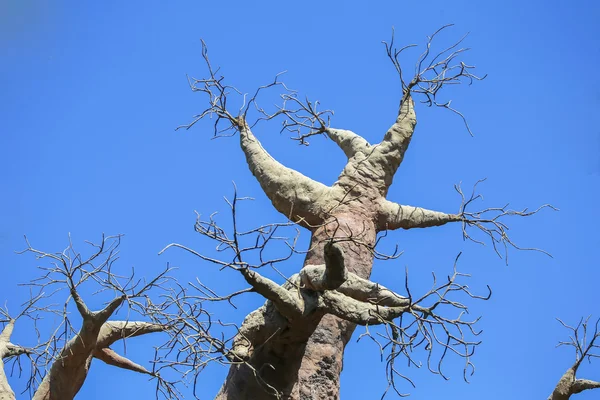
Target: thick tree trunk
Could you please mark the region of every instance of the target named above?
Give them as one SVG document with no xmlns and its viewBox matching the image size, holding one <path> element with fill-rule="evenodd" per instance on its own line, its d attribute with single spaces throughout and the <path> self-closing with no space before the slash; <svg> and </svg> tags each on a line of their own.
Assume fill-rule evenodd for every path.
<svg viewBox="0 0 600 400">
<path fill-rule="evenodd" d="M 272 335 L 265 335 L 265 343 L 256 348 L 248 362 L 251 366 L 240 364 L 232 366 L 226 381 L 216 398 L 233 400 L 242 399 L 266 399 L 277 398 L 275 390 L 283 394 L 282 399 L 339 399 L 339 376 L 342 370 L 344 349 L 354 330 L 356 325 L 331 315 L 322 315 L 317 312 L 307 315 L 298 323 L 291 323 L 281 316 L 272 304 L 264 306 L 266 325 L 276 326 Z M 364 245 L 357 245 L 355 241 L 341 242 L 348 270 L 364 278 L 368 278 L 372 268 L 373 256 L 366 246 L 374 246 L 376 234 L 373 216 L 355 212 L 354 214 L 341 213 L 333 216 L 339 224 L 339 229 L 333 233 L 338 224 L 329 224 L 327 228 L 322 227 L 315 230 L 311 238 L 311 249 L 307 255 L 304 266 L 325 264 L 324 253 L 324 245 L 334 233 L 337 238 L 351 234 Z"/>
<path fill-rule="evenodd" d="M 370 277 L 372 268 L 374 247 L 378 231 L 390 229 L 435 226 L 458 220 L 457 216 L 386 202 L 385 196 L 410 141 L 416 122 L 412 98 L 407 93 L 403 98 L 396 121 L 388 131 L 381 143 L 372 146 L 361 137 L 350 131 L 327 128 L 325 133 L 342 149 L 348 158 L 348 162 L 335 184 L 327 187 L 280 164 L 268 154 L 243 120 L 239 121 L 240 143 L 251 171 L 277 210 L 290 219 L 311 230 L 311 246 L 302 268 L 326 264 L 325 246 L 334 236 L 341 251 L 346 270 L 358 279 Z M 270 301 L 247 317 L 233 346 L 232 364 L 228 377 L 216 398 L 222 400 L 283 398 L 296 400 L 321 399 L 338 399 L 344 350 L 356 326 L 353 322 L 339 318 L 315 305 L 325 297 L 323 291 L 314 291 L 303 282 L 304 286 L 297 290 L 301 310 L 285 314 Z M 335 279 L 325 277 L 328 286 L 320 289 L 335 289 Z"/>
</svg>

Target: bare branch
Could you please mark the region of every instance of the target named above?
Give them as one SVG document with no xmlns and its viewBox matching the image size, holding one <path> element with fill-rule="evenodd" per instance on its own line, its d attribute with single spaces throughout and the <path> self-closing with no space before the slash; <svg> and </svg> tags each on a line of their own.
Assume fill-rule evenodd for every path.
<svg viewBox="0 0 600 400">
<path fill-rule="evenodd" d="M 448 109 L 461 117 L 469 133 L 473 134 L 463 114 L 451 106 L 451 100 L 446 101 L 438 98 L 443 87 L 464 83 L 471 84 L 473 80 L 479 80 L 483 79 L 472 73 L 472 67 L 456 59 L 469 49 L 463 48 L 457 49 L 464 37 L 449 47 L 434 55 L 431 50 L 434 39 L 439 33 L 451 25 L 446 25 L 427 38 L 425 49 L 416 62 L 414 76 L 408 81 L 405 76 L 405 71 L 401 65 L 400 56 L 407 50 L 417 45 L 410 45 L 397 49 L 394 44 L 394 30 L 390 42 L 383 42 L 388 57 L 394 66 L 399 76 L 402 88 L 402 95 L 396 120 L 388 130 L 381 142 L 373 147 L 373 151 L 369 158 L 370 163 L 377 166 L 376 170 L 382 175 L 376 178 L 382 181 L 383 193 L 387 191 L 410 143 L 417 122 L 414 106 L 414 100 L 420 100 L 429 106 L 434 106 Z"/>
<path fill-rule="evenodd" d="M 390 43 L 384 42 L 386 53 L 399 75 L 403 91 L 403 99 L 401 103 L 405 102 L 411 97 L 422 97 L 421 102 L 429 106 L 434 106 L 447 109 L 461 117 L 469 134 L 473 135 L 466 119 L 463 114 L 451 106 L 452 100 L 440 100 L 439 95 L 443 88 L 450 85 L 466 84 L 470 85 L 475 81 L 483 80 L 486 76 L 480 77 L 471 72 L 476 68 L 457 59 L 470 49 L 469 48 L 459 47 L 468 35 L 464 36 L 445 49 L 435 53 L 431 51 L 434 40 L 439 33 L 454 25 L 450 24 L 440 28 L 432 35 L 427 37 L 427 42 L 423 51 L 415 64 L 415 74 L 410 81 L 406 81 L 400 61 L 400 56 L 405 50 L 418 46 L 410 45 L 397 49 L 394 45 L 394 30 Z"/>
<path fill-rule="evenodd" d="M 465 296 L 469 298 L 486 300 L 490 298 L 491 290 L 487 296 L 479 296 L 472 293 L 466 285 L 457 281 L 468 276 L 457 271 L 456 266 L 457 257 L 452 275 L 443 283 L 439 284 L 433 274 L 433 287 L 416 301 L 410 294 L 403 301 L 409 304 L 403 307 L 397 307 L 355 308 L 362 310 L 362 321 L 372 325 L 385 325 L 385 332 L 374 335 L 369 329 L 358 338 L 368 337 L 377 344 L 383 357 L 385 350 L 390 351 L 386 357 L 387 361 L 388 387 L 383 396 L 391 389 L 401 396 L 407 395 L 396 388 L 396 377 L 414 386 L 412 380 L 394 368 L 398 357 L 404 357 L 411 366 L 421 367 L 421 363 L 416 361 L 412 353 L 422 346 L 427 355 L 427 368 L 433 373 L 448 379 L 442 369 L 443 362 L 448 354 L 453 354 L 466 360 L 463 375 L 465 381 L 475 370 L 470 358 L 480 342 L 473 339 L 482 332 L 474 330 L 479 318 L 465 321 L 462 317 L 469 312 L 467 306 L 459 301 L 450 298 L 456 296 Z M 458 312 L 458 316 L 450 317 L 442 315 L 450 311 Z M 343 319 L 344 310 L 338 312 Z M 408 272 L 406 278 L 406 286 L 408 289 Z"/>
<path fill-rule="evenodd" d="M 331 196 L 331 189 L 324 185 L 307 177 L 300 173 L 284 166 L 271 157 L 252 133 L 249 128 L 243 128 L 240 132 L 240 143 L 245 155 L 250 170 L 260 184 L 264 192 L 278 211 L 291 220 L 304 225 L 309 224 L 313 225 L 322 223 L 323 212 L 328 203 L 327 199 Z"/>
<path fill-rule="evenodd" d="M 600 388 L 600 382 L 584 379 L 577 379 L 573 384 L 572 391 L 573 389 L 573 394 L 576 394 L 582 392 L 582 391 L 591 389 Z"/>
<path fill-rule="evenodd" d="M 61 309 L 55 310 L 50 306 L 30 306 L 31 312 L 42 313 L 55 313 L 61 316 L 62 322 L 50 336 L 49 340 L 35 348 L 35 362 L 48 371 L 33 396 L 34 399 L 60 398 L 67 400 L 72 399 L 78 392 L 86 379 L 89 365 L 94 357 L 103 359 L 107 363 L 120 364 L 122 368 L 137 369 L 136 364 L 113 353 L 108 347 L 117 340 L 149 333 L 164 331 L 170 327 L 147 322 L 117 321 L 107 321 L 124 305 L 129 312 L 142 317 L 151 317 L 149 292 L 156 289 L 164 291 L 164 285 L 172 279 L 167 275 L 172 269 L 168 267 L 161 273 L 149 281 L 136 278 L 134 269 L 129 275 L 117 275 L 114 263 L 118 258 L 121 236 L 103 236 L 99 244 L 88 243 L 93 250 L 88 257 L 76 251 L 71 239 L 66 249 L 59 253 L 49 253 L 33 248 L 28 241 L 25 252 L 34 254 L 37 259 L 51 261 L 50 265 L 37 267 L 44 273 L 27 285 L 42 291 L 52 288 L 52 293 L 49 297 L 57 295 L 61 289 L 67 288 L 69 293 Z M 106 292 L 107 304 L 99 311 L 90 311 L 83 298 L 82 291 L 87 286 L 96 286 L 96 296 Z M 72 298 L 83 321 L 73 323 L 67 311 L 68 305 Z M 168 384 L 161 377 L 153 375 L 162 387 Z M 177 397 L 176 392 L 172 387 L 166 391 L 173 397 Z"/>
<path fill-rule="evenodd" d="M 504 218 L 513 216 L 526 217 L 534 215 L 546 208 L 557 211 L 558 209 L 549 204 L 543 205 L 532 211 L 530 211 L 526 208 L 520 211 L 509 209 L 507 204 L 502 207 L 492 207 L 473 212 L 468 210 L 468 207 L 477 200 L 483 199 L 482 195 L 476 193 L 476 189 L 479 183 L 485 181 L 485 178 L 476 182 L 470 195 L 467 199 L 461 188 L 460 184 L 455 185 L 455 189 L 461 197 L 461 203 L 458 215 L 462 224 L 462 228 L 463 238 L 483 245 L 483 241 L 474 238 L 468 233 L 468 228 L 476 228 L 486 236 L 492 244 L 494 250 L 499 257 L 503 258 L 502 252 L 508 265 L 508 248 L 511 247 L 518 250 L 522 250 L 537 251 L 545 254 L 551 256 L 548 252 L 537 248 L 528 248 L 519 246 L 511 240 L 508 234 L 508 227 L 504 221 Z"/>
</svg>

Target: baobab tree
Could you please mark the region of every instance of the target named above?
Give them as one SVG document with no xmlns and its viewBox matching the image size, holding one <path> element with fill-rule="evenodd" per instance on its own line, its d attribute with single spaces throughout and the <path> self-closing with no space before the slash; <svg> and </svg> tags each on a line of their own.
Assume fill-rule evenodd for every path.
<svg viewBox="0 0 600 400">
<path fill-rule="evenodd" d="M 465 380 L 474 372 L 471 357 L 478 343 L 477 319 L 465 319 L 466 299 L 488 299 L 492 291 L 472 292 L 463 282 L 469 276 L 458 271 L 458 256 L 451 274 L 444 280 L 434 279 L 431 290 L 412 294 L 406 273 L 405 293 L 397 293 L 370 279 L 374 259 L 396 259 L 399 253 L 382 254 L 376 246 L 389 230 L 434 227 L 456 222 L 464 238 L 479 243 L 489 242 L 498 255 L 505 255 L 509 248 L 525 250 L 510 239 L 505 219 L 514 216 L 527 217 L 552 206 L 544 205 L 532 211 L 496 207 L 472 210 L 479 197 L 476 183 L 470 195 L 457 186 L 461 201 L 457 212 L 436 211 L 395 202 L 386 196 L 411 140 L 417 122 L 415 101 L 454 112 L 472 133 L 463 114 L 440 97 L 448 86 L 481 80 L 472 67 L 461 61 L 463 38 L 441 51 L 431 51 L 436 37 L 446 26 L 431 35 L 416 61 L 414 75 L 409 78 L 399 59 L 410 46 L 396 48 L 393 39 L 384 45 L 387 55 L 398 74 L 401 86 L 399 111 L 379 143 L 371 144 L 355 132 L 331 127 L 331 110 L 321 110 L 319 103 L 300 98 L 281 81 L 280 75 L 247 97 L 228 84 L 212 65 L 204 42 L 202 52 L 208 71 L 208 78 L 188 80 L 193 91 L 206 95 L 208 106 L 183 128 L 188 129 L 208 117 L 213 118 L 215 136 L 238 136 L 249 168 L 270 202 L 288 220 L 244 230 L 238 220 L 240 198 L 236 190 L 229 203 L 232 220 L 231 229 L 223 228 L 212 215 L 208 220 L 198 216 L 194 230 L 217 245 L 218 257 L 174 242 L 163 249 L 180 248 L 224 270 L 241 274 L 248 288 L 220 296 L 199 281 L 184 285 L 174 279 L 170 268 L 150 280 L 138 280 L 133 272 L 124 275 L 116 273 L 113 264 L 117 257 L 120 236 L 104 237 L 85 258 L 70 243 L 65 251 L 50 254 L 27 244 L 26 252 L 53 263 L 42 267 L 43 275 L 31 285 L 38 290 L 16 318 L 6 312 L 0 342 L 1 360 L 28 356 L 33 365 L 28 386 L 34 399 L 73 399 L 83 384 L 95 358 L 110 365 L 149 375 L 157 382 L 157 393 L 169 398 L 182 397 L 177 385 L 191 383 L 208 363 L 218 362 L 229 366 L 229 373 L 216 399 L 338 399 L 344 351 L 358 324 L 367 328 L 363 335 L 377 342 L 385 359 L 389 385 L 385 391 L 403 394 L 400 383 L 413 384 L 409 377 L 395 365 L 402 357 L 411 365 L 419 366 L 419 350 L 431 372 L 445 377 L 442 366 L 446 357 L 463 357 Z M 277 162 L 263 147 L 253 131 L 278 119 L 300 144 L 307 144 L 310 137 L 321 134 L 332 140 L 345 154 L 348 160 L 336 182 L 329 187 Z M 13 344 L 10 337 L 17 319 L 30 317 L 34 321 L 47 312 L 60 314 L 64 321 L 51 337 L 29 348 Z M 245 295 L 262 296 L 266 303 L 248 315 L 239 326 L 212 319 L 204 304 L 217 301 L 228 302 Z M 159 337 L 152 366 L 144 367 L 111 349 L 114 342 L 152 333 Z M 581 359 L 592 357 L 597 331 L 588 345 L 574 339 L 578 359 L 559 383 L 550 399 L 562 399 L 598 383 L 574 379 Z M 276 267 L 296 254 L 304 254 L 304 262 L 293 276 L 284 276 L 282 285 L 267 277 L 260 269 Z M 112 296 L 103 309 L 91 312 L 79 291 L 86 284 Z M 272 110 L 261 107 L 260 96 L 267 90 L 281 89 L 281 105 Z M 15 399 L 1 361 L 0 366 L 0 399 Z M 43 303 L 49 297 L 56 296 L 54 288 L 68 290 L 64 302 L 58 309 Z M 308 249 L 299 249 L 296 226 L 311 233 Z M 73 325 L 66 311 L 73 303 L 82 322 Z M 116 311 L 125 308 L 129 317 L 116 320 Z M 372 326 L 382 326 L 378 336 L 370 333 Z M 242 106 L 231 108 L 237 95 Z"/>
<path fill-rule="evenodd" d="M 29 284 L 32 290 L 38 290 L 18 315 L 13 316 L 6 310 L 0 310 L 4 325 L 0 339 L 0 399 L 7 400 L 15 398 L 4 369 L 4 361 L 12 359 L 18 363 L 18 356 L 27 356 L 31 361 L 31 373 L 25 389 L 35 400 L 73 399 L 81 388 L 87 376 L 93 359 L 98 359 L 113 366 L 158 377 L 159 390 L 171 391 L 171 385 L 152 372 L 113 350 L 111 346 L 118 341 L 142 335 L 164 331 L 168 326 L 147 321 L 125 320 L 114 320 L 114 315 L 119 308 L 125 307 L 130 315 L 148 315 L 148 292 L 155 290 L 169 281 L 169 268 L 151 280 L 138 279 L 132 271 L 130 275 L 123 276 L 116 274 L 113 265 L 118 257 L 121 235 L 115 236 L 104 236 L 98 244 L 89 243 L 93 249 L 89 256 L 84 256 L 70 243 L 62 252 L 50 253 L 32 247 L 27 240 L 27 248 L 22 252 L 34 254 L 38 260 L 49 261 L 49 265 L 40 266 L 43 275 Z M 61 321 L 50 336 L 31 347 L 16 345 L 10 341 L 16 322 L 29 317 L 35 323 L 42 317 L 49 314 L 59 315 Z M 81 287 L 94 286 L 97 295 L 102 292 L 110 293 L 105 307 L 97 311 L 90 310 L 80 294 Z M 79 322 L 71 317 L 68 307 L 71 301 L 80 317 Z M 54 304 L 46 300 L 53 300 L 65 291 L 62 304 Z"/>
<path fill-rule="evenodd" d="M 463 312 L 467 306 L 448 298 L 457 291 L 478 298 L 457 280 L 462 276 L 456 270 L 446 283 L 417 298 L 392 292 L 380 284 L 369 280 L 374 258 L 380 256 L 376 249 L 378 233 L 391 230 L 435 227 L 450 223 L 461 224 L 464 238 L 474 240 L 470 229 L 478 229 L 489 239 L 497 252 L 510 246 L 517 247 L 508 237 L 504 217 L 533 215 L 538 211 L 517 211 L 500 208 L 469 211 L 478 195 L 465 196 L 458 186 L 463 201 L 456 214 L 399 204 L 385 197 L 407 149 L 416 127 L 415 98 L 429 105 L 446 109 L 460 115 L 470 133 L 463 115 L 447 101 L 440 101 L 440 93 L 448 86 L 480 80 L 471 67 L 458 59 L 467 49 L 459 47 L 462 39 L 438 53 L 431 51 L 432 43 L 443 27 L 430 37 L 416 63 L 414 76 L 407 79 L 399 58 L 409 46 L 397 49 L 393 41 L 385 44 L 386 53 L 399 75 L 402 93 L 397 116 L 379 143 L 371 144 L 355 132 L 330 127 L 330 111 L 318 109 L 319 103 L 301 99 L 276 78 L 271 84 L 261 87 L 235 111 L 230 109 L 230 97 L 238 91 L 227 84 L 211 65 L 205 45 L 202 52 L 210 73 L 207 79 L 190 79 L 191 89 L 208 96 L 208 106 L 186 128 L 211 115 L 215 121 L 215 135 L 238 134 L 250 170 L 275 208 L 291 221 L 310 231 L 310 245 L 300 272 L 281 286 L 263 277 L 245 261 L 235 233 L 230 238 L 213 234 L 215 223 L 198 224 L 200 233 L 215 238 L 234 252 L 233 260 L 226 265 L 238 270 L 254 290 L 267 299 L 267 304 L 246 317 L 233 344 L 230 356 L 233 362 L 227 379 L 218 395 L 217 399 L 260 398 L 270 391 L 272 395 L 296 399 L 333 399 L 338 397 L 344 350 L 357 325 L 385 325 L 389 352 L 387 356 L 390 387 L 396 390 L 396 378 L 410 379 L 397 371 L 394 364 L 397 357 L 406 357 L 412 362 L 411 351 L 420 344 L 433 356 L 440 355 L 437 361 L 428 360 L 428 366 L 434 373 L 442 374 L 441 364 L 447 353 L 466 358 L 465 377 L 471 365 L 470 356 L 477 343 L 476 320 L 463 320 L 463 314 L 449 316 L 443 306 Z M 269 155 L 252 131 L 259 122 L 283 118 L 283 129 L 295 133 L 298 141 L 303 144 L 313 135 L 325 135 L 340 147 L 347 157 L 347 162 L 337 181 L 330 188 L 284 166 Z M 257 104 L 260 92 L 274 87 L 283 87 L 282 106 L 271 112 Z M 250 122 L 249 111 L 257 111 L 258 117 Z"/>
</svg>

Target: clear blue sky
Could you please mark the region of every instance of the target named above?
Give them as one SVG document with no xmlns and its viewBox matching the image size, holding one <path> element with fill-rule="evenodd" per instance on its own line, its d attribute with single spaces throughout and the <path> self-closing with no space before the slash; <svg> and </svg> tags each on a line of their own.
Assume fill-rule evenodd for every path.
<svg viewBox="0 0 600 400">
<path fill-rule="evenodd" d="M 239 278 L 175 251 L 156 256 L 164 245 L 176 241 L 201 250 L 205 245 L 193 231 L 194 210 L 207 214 L 216 210 L 227 211 L 221 196 L 231 194 L 231 180 L 236 180 L 240 194 L 257 197 L 243 216 L 246 226 L 280 220 L 247 169 L 235 139 L 211 140 L 211 124 L 200 124 L 190 131 L 173 131 L 204 106 L 204 99 L 188 90 L 185 74 L 201 77 L 205 72 L 200 55 L 200 37 L 207 41 L 213 62 L 241 91 L 251 91 L 285 69 L 287 84 L 336 111 L 332 126 L 356 131 L 372 142 L 378 141 L 395 117 L 400 94 L 397 79 L 380 42 L 389 38 L 391 27 L 395 25 L 398 43 L 423 43 L 425 37 L 447 22 L 457 24 L 447 38 L 471 31 L 467 61 L 489 76 L 484 82 L 452 91 L 453 104 L 467 115 L 476 137 L 470 137 L 457 117 L 443 110 L 417 109 L 419 123 L 413 141 L 388 197 L 396 201 L 450 212 L 457 211 L 459 200 L 451 185 L 463 180 L 465 187 L 486 176 L 484 206 L 510 204 L 517 209 L 551 203 L 562 211 L 510 222 L 512 236 L 519 244 L 544 248 L 555 257 L 513 250 L 508 268 L 490 249 L 462 241 L 459 225 L 416 231 L 395 232 L 387 239 L 406 252 L 398 261 L 376 264 L 373 279 L 402 291 L 404 266 L 409 266 L 416 288 L 427 286 L 431 270 L 447 274 L 457 252 L 464 251 L 459 269 L 473 275 L 471 288 L 493 286 L 493 300 L 472 306 L 472 315 L 483 315 L 484 342 L 473 359 L 478 370 L 468 385 L 460 379 L 460 362 L 446 366 L 452 377 L 449 383 L 424 371 L 409 371 L 418 388 L 411 390 L 414 399 L 544 399 L 573 359 L 571 351 L 554 347 L 566 334 L 554 317 L 574 322 L 583 315 L 600 316 L 598 302 L 600 227 L 600 84 L 597 71 L 600 54 L 600 6 L 594 1 L 531 1 L 475 2 L 313 1 L 296 2 L 157 2 L 57 2 L 3 1 L 0 5 L 0 115 L 1 182 L 0 217 L 0 297 L 15 312 L 28 291 L 16 285 L 37 276 L 35 259 L 13 254 L 24 247 L 23 234 L 27 234 L 33 245 L 52 252 L 63 249 L 70 231 L 76 243 L 98 239 L 101 233 L 125 233 L 120 265 L 150 276 L 170 262 L 180 267 L 177 276 L 184 282 L 198 276 L 222 293 L 242 286 Z M 332 143 L 318 138 L 306 149 L 279 132 L 279 125 L 265 125 L 255 132 L 268 150 L 283 163 L 330 185 L 344 165 L 344 157 Z M 374 345 L 363 342 L 349 344 L 342 379 L 342 399 L 378 399 L 385 387 L 384 366 Z M 151 398 L 154 385 L 138 374 L 109 368 L 96 361 L 79 398 L 105 398 L 104 390 L 112 388 L 111 399 Z M 226 367 L 213 367 L 201 374 L 198 391 L 211 399 L 226 375 Z M 146 366 L 156 340 L 150 337 L 128 342 L 127 355 Z M 238 312 L 222 311 L 222 319 L 237 322 L 262 302 L 249 296 Z M 582 368 L 582 376 L 600 379 L 599 362 Z M 32 344 L 25 328 L 16 328 L 15 342 Z M 290 274 L 301 266 L 298 260 L 283 269 Z M 581 400 L 597 398 L 597 392 L 577 396 Z M 14 376 L 13 387 L 19 392 L 23 384 Z M 101 302 L 90 297 L 91 306 L 99 307 Z"/>
</svg>

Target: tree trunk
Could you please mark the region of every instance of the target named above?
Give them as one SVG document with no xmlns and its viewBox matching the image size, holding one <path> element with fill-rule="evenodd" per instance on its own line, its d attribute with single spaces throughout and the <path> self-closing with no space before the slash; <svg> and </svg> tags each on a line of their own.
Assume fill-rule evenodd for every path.
<svg viewBox="0 0 600 400">
<path fill-rule="evenodd" d="M 266 320 L 272 325 L 277 325 L 275 332 L 262 346 L 256 348 L 248 362 L 255 370 L 244 364 L 232 365 L 225 383 L 216 398 L 220 400 L 255 399 L 266 399 L 277 398 L 274 389 L 283 394 L 280 398 L 305 400 L 314 399 L 339 399 L 339 380 L 343 365 L 343 351 L 357 325 L 331 315 L 321 315 L 317 312 L 307 316 L 297 324 L 287 322 L 271 304 L 265 307 Z M 319 228 L 313 231 L 311 238 L 311 249 L 305 259 L 304 266 L 325 264 L 324 255 L 324 243 L 334 234 L 338 237 L 342 237 L 348 232 L 353 232 L 364 245 L 371 246 L 375 245 L 376 229 L 372 218 L 357 218 L 357 214 L 352 215 L 341 213 L 333 216 L 339 221 L 340 229 L 333 233 L 331 228 Z M 342 243 L 347 269 L 363 278 L 368 278 L 371 273 L 373 258 L 367 247 L 349 241 Z"/>
</svg>

